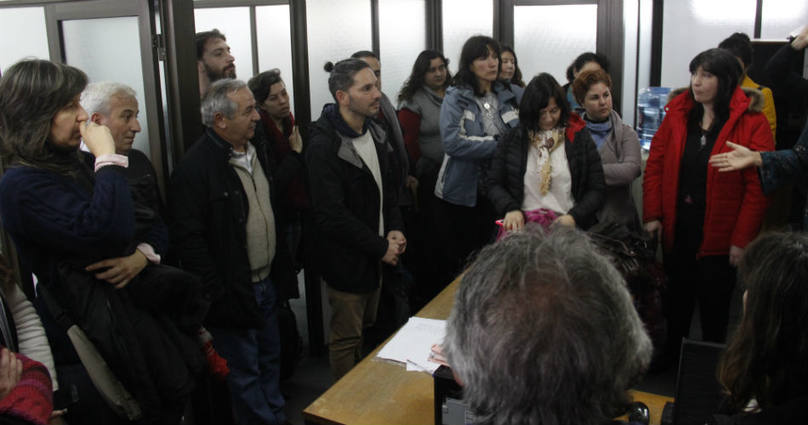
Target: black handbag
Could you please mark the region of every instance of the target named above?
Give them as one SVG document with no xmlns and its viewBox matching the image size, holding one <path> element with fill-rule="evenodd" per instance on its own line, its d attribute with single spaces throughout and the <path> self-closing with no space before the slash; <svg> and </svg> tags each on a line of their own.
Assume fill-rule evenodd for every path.
<svg viewBox="0 0 808 425">
<path fill-rule="evenodd" d="M 632 231 L 624 226 L 614 226 L 602 227 L 599 232 L 593 232 L 589 234 L 592 241 L 611 261 L 624 278 L 633 299 L 634 306 L 645 326 L 654 347 L 654 356 L 652 363 L 656 361 L 663 351 L 667 340 L 667 320 L 664 314 L 663 304 L 666 288 L 666 277 L 663 266 L 656 258 L 657 240 L 649 235 Z"/>
</svg>

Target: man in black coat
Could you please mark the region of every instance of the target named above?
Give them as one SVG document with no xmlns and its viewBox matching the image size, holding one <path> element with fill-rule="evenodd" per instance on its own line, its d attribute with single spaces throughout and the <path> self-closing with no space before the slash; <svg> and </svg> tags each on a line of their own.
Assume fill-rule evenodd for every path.
<svg viewBox="0 0 808 425">
<path fill-rule="evenodd" d="M 279 388 L 279 367 L 280 345 L 277 317 L 278 293 L 285 290 L 284 285 L 296 285 L 285 245 L 276 219 L 271 200 L 271 175 L 265 146 L 259 139 L 250 143 L 259 117 L 252 94 L 243 81 L 223 79 L 212 84 L 201 103 L 202 118 L 207 130 L 185 155 L 172 176 L 169 204 L 173 220 L 171 226 L 178 256 L 183 268 L 201 276 L 204 292 L 212 302 L 204 324 L 213 335 L 215 348 L 227 360 L 230 370 L 227 380 L 237 424 L 275 424 L 285 422 L 284 401 Z"/>
<path fill-rule="evenodd" d="M 363 327 L 367 327 L 375 321 L 380 291 L 382 262 L 394 266 L 406 247 L 397 200 L 397 179 L 392 147 L 385 132 L 371 118 L 378 113 L 381 94 L 376 84 L 376 77 L 368 64 L 358 59 L 346 59 L 330 68 L 329 88 L 337 103 L 325 105 L 322 115 L 313 126 L 306 156 L 313 217 L 317 233 L 320 237 L 318 262 L 327 286 L 329 301 L 333 310 L 330 326 L 329 352 L 332 372 L 337 380 L 350 370 L 360 358 Z"/>
</svg>

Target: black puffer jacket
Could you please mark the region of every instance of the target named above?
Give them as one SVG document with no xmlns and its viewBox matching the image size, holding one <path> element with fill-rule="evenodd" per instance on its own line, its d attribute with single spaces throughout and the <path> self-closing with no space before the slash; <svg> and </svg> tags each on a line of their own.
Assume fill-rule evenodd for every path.
<svg viewBox="0 0 808 425">
<path fill-rule="evenodd" d="M 312 214 L 318 236 L 316 259 L 323 277 L 329 285 L 338 290 L 353 293 L 367 293 L 378 287 L 380 279 L 381 259 L 386 253 L 388 241 L 379 235 L 379 206 L 382 201 L 385 236 L 390 230 L 403 230 L 397 199 L 396 174 L 398 170 L 392 166 L 395 153 L 382 129 L 371 120 L 366 120 L 366 131 L 370 131 L 374 139 L 382 180 L 384 200 L 380 199 L 378 187 L 368 167 L 364 164 L 353 146 L 352 138 L 360 136 L 347 127 L 333 103 L 325 106 L 321 117 L 311 127 L 311 136 L 306 153 L 306 163 L 309 174 L 309 187 L 312 205 Z"/>
<path fill-rule="evenodd" d="M 600 156 L 589 132 L 585 127 L 584 120 L 572 113 L 567 125 L 565 149 L 571 175 L 571 190 L 575 206 L 567 212 L 573 217 L 578 227 L 586 229 L 595 223 L 595 214 L 603 206 L 605 193 L 605 183 Z M 488 175 L 489 197 L 499 215 L 503 216 L 509 211 L 520 210 L 524 197 L 524 180 L 530 143 L 525 127 L 521 126 L 509 131 L 500 142 L 495 153 Z"/>
</svg>

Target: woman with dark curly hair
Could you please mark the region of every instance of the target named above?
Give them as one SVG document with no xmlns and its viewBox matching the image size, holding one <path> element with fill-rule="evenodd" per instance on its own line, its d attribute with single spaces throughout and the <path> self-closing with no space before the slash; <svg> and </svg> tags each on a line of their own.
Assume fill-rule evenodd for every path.
<svg viewBox="0 0 808 425">
<path fill-rule="evenodd" d="M 731 338 L 719 364 L 719 380 L 729 396 L 719 415 L 715 415 L 711 424 L 787 424 L 808 423 L 808 388 L 804 385 L 808 377 L 808 328 L 804 325 L 808 319 L 808 249 L 808 237 L 803 233 L 770 233 L 750 244 L 740 262 L 738 277 L 744 288 L 744 312 L 739 326 Z"/>
<path fill-rule="evenodd" d="M 521 127 L 509 131 L 501 141 L 494 156 L 488 178 L 490 189 L 488 194 L 499 216 L 503 218 L 503 228 L 507 231 L 521 230 L 527 220 L 546 224 L 553 223 L 573 227 L 587 228 L 595 222 L 595 214 L 603 204 L 605 185 L 600 157 L 588 129 L 582 119 L 570 111 L 561 87 L 550 74 L 543 73 L 531 80 L 525 91 L 519 110 Z"/>
</svg>

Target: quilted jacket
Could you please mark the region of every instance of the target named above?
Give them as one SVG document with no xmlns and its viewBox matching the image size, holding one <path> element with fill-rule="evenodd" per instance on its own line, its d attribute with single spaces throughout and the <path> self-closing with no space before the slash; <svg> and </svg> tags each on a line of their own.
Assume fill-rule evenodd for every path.
<svg viewBox="0 0 808 425">
<path fill-rule="evenodd" d="M 708 165 L 706 188 L 706 201 L 703 238 L 697 256 L 727 255 L 731 245 L 743 248 L 757 236 L 768 202 L 762 191 L 757 171 L 753 169 L 729 172 L 720 172 L 715 168 Z M 667 114 L 653 140 L 643 179 L 643 222 L 658 220 L 662 221 L 664 247 L 667 253 L 673 249 L 677 210 L 677 199 L 681 160 L 686 142 L 688 113 L 696 105 L 687 89 L 671 93 L 672 99 L 666 107 Z M 717 137 L 711 155 L 731 151 L 726 142 L 731 141 L 757 151 L 769 151 L 775 148 L 768 122 L 760 111 L 763 103 L 759 91 L 753 90 L 746 91 L 738 87 L 730 100 L 730 110 L 729 117 Z"/>
</svg>

